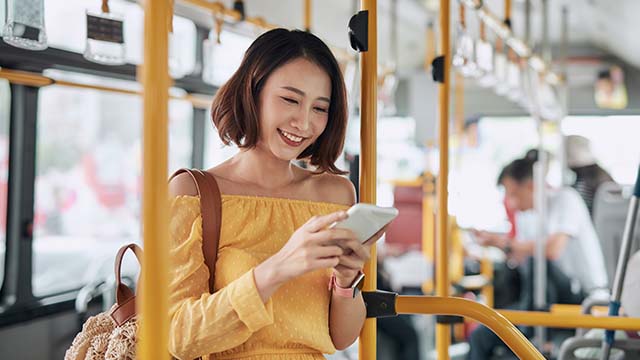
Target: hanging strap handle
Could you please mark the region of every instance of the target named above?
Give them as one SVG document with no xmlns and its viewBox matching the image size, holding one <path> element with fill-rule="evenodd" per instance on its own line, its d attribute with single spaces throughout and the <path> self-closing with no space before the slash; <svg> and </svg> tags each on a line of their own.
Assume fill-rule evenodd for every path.
<svg viewBox="0 0 640 360">
<path fill-rule="evenodd" d="M 220 190 L 214 177 L 208 172 L 197 169 L 180 169 L 171 176 L 171 179 L 182 173 L 186 173 L 190 175 L 196 185 L 197 190 L 200 200 L 203 236 L 203 251 L 205 263 L 209 270 L 209 289 L 210 293 L 214 293 L 214 281 L 215 265 L 217 256 L 221 224 L 221 211 L 222 211 Z"/>
</svg>

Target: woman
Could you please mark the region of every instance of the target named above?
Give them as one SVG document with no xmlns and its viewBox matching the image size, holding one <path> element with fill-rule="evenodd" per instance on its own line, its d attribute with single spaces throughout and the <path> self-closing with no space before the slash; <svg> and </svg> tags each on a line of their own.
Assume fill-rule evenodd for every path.
<svg viewBox="0 0 640 360">
<path fill-rule="evenodd" d="M 326 45 L 313 34 L 276 28 L 260 36 L 248 49 L 238 70 L 218 92 L 212 107 L 212 119 L 223 141 L 236 144 L 241 150 L 236 156 L 208 171 L 217 179 L 222 195 L 222 226 L 215 275 L 215 294 L 208 293 L 208 273 L 201 250 L 202 238 L 199 204 L 195 187 L 188 175 L 178 176 L 170 183 L 171 203 L 172 275 L 170 283 L 170 352 L 178 358 L 189 359 L 210 354 L 215 359 L 323 359 L 322 354 L 349 347 L 358 336 L 365 319 L 365 306 L 360 294 L 354 297 L 346 294 L 361 276 L 361 269 L 368 258 L 370 246 L 382 233 L 376 234 L 363 246 L 349 230 L 327 228 L 334 222 L 346 218 L 345 210 L 356 201 L 354 188 L 334 164 L 343 147 L 347 118 L 346 91 L 337 62 Z M 291 162 L 297 159 L 307 159 L 316 171 L 303 170 Z"/>
</svg>

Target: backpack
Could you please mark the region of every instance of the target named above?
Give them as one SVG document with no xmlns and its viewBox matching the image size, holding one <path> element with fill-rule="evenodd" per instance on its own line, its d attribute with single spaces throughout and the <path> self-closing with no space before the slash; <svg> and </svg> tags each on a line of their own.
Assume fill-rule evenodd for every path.
<svg viewBox="0 0 640 360">
<path fill-rule="evenodd" d="M 138 245 L 131 243 L 121 247 L 117 253 L 115 260 L 116 302 L 109 311 L 101 313 L 91 317 L 83 324 L 82 329 L 75 337 L 70 348 L 65 353 L 64 360 L 96 360 L 135 359 L 136 341 L 136 334 L 139 326 L 135 303 L 135 295 L 132 290 L 122 283 L 120 274 L 122 260 L 127 250 L 132 250 L 140 264 L 142 257 L 142 250 Z M 203 233 L 203 250 L 205 261 L 210 273 L 209 282 L 210 293 L 214 292 L 214 274 L 220 233 L 221 217 L 221 198 L 219 189 L 214 177 L 208 173 L 197 169 L 180 169 L 173 174 L 169 180 L 182 173 L 188 173 L 195 183 L 200 199 Z"/>
</svg>

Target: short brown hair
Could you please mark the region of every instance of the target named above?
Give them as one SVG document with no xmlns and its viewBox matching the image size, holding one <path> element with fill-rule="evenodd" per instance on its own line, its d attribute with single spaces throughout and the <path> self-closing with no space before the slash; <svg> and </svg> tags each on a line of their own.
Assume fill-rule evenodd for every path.
<svg viewBox="0 0 640 360">
<path fill-rule="evenodd" d="M 316 64 L 328 74 L 331 80 L 331 100 L 329 108 L 327 126 L 317 140 L 299 155 L 298 159 L 309 159 L 310 163 L 318 168 L 318 173 L 327 172 L 337 174 L 345 174 L 334 164 L 343 149 L 348 116 L 345 85 L 338 63 L 328 47 L 317 37 L 307 32 L 279 28 L 267 32 L 258 37 L 247 50 L 238 70 L 231 77 L 218 91 L 214 99 L 211 112 L 212 120 L 223 142 L 227 145 L 233 143 L 242 148 L 252 148 L 256 146 L 259 136 L 258 106 L 260 93 L 268 78 L 276 69 L 297 58 L 305 58 Z"/>
</svg>

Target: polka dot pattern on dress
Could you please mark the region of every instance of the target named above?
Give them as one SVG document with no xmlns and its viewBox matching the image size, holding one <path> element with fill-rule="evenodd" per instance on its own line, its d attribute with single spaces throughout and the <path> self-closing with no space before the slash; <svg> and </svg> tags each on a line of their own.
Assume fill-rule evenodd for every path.
<svg viewBox="0 0 640 360">
<path fill-rule="evenodd" d="M 194 358 L 210 352 L 210 359 L 286 359 L 290 360 L 323 359 L 322 353 L 334 353 L 335 349 L 330 338 L 328 323 L 330 295 L 326 288 L 332 269 L 322 269 L 304 275 L 280 287 L 265 305 L 261 300 L 254 282 L 253 269 L 281 249 L 296 229 L 303 225 L 311 217 L 347 209 L 343 205 L 302 200 L 234 195 L 222 195 L 222 225 L 215 276 L 215 295 L 208 292 L 208 272 L 202 253 L 202 236 L 199 197 L 179 196 L 171 202 L 170 287 L 170 352 L 182 358 Z"/>
</svg>

